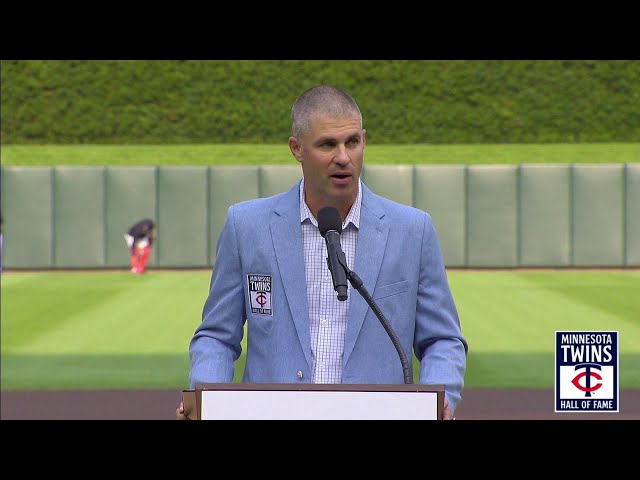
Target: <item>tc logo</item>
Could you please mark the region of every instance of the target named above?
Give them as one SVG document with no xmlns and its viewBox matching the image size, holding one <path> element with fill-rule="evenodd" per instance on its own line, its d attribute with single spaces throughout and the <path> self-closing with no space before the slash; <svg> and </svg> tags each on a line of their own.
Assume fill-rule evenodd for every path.
<svg viewBox="0 0 640 480">
<path fill-rule="evenodd" d="M 263 307 L 265 306 L 267 302 L 267 298 L 265 292 L 258 292 L 256 296 L 256 302 L 261 306 L 259 307 Z"/>
<path fill-rule="evenodd" d="M 602 376 L 598 373 L 594 372 L 593 370 L 601 371 L 602 369 L 601 365 L 593 363 L 583 363 L 575 365 L 575 371 L 584 370 L 574 377 L 571 382 L 574 386 L 585 393 L 585 397 L 590 397 L 592 392 L 596 391 L 602 387 L 602 383 L 594 383 L 592 386 L 592 380 L 602 381 Z M 583 386 L 580 381 L 583 377 L 585 381 Z"/>
</svg>

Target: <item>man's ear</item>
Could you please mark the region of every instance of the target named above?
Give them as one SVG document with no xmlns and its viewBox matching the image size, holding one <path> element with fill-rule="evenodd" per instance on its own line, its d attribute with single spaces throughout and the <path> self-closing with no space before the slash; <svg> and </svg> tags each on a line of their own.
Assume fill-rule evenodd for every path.
<svg viewBox="0 0 640 480">
<path fill-rule="evenodd" d="M 290 136 L 288 142 L 291 152 L 298 162 L 302 162 L 302 145 L 296 137 Z"/>
</svg>

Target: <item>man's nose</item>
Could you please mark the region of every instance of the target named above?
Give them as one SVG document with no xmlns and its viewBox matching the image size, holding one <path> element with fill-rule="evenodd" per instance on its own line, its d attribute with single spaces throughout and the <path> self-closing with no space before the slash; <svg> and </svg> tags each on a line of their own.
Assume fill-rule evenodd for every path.
<svg viewBox="0 0 640 480">
<path fill-rule="evenodd" d="M 341 165 L 345 165 L 351 162 L 351 159 L 347 150 L 345 146 L 339 146 L 337 149 L 336 154 L 334 157 L 334 162 L 339 164 Z"/>
</svg>

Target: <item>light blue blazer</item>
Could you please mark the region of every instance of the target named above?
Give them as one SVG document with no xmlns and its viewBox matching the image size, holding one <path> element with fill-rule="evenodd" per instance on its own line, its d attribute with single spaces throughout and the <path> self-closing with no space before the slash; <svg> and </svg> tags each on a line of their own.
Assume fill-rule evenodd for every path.
<svg viewBox="0 0 640 480">
<path fill-rule="evenodd" d="M 203 308 L 202 320 L 189 345 L 191 365 L 190 376 L 191 389 L 198 383 L 228 383 L 233 381 L 235 360 L 240 356 L 245 320 L 247 324 L 247 351 L 243 383 L 310 383 L 312 363 L 309 321 L 301 227 L 298 183 L 287 192 L 270 197 L 250 200 L 231 206 L 217 245 L 217 255 L 211 278 L 210 291 Z M 445 384 L 445 394 L 453 411 L 460 400 L 466 366 L 467 343 L 462 335 L 458 314 L 451 294 L 435 229 L 429 215 L 421 210 L 390 201 L 371 192 L 363 183 L 361 214 L 354 265 L 348 265 L 359 277 L 395 332 L 411 364 L 412 352 L 420 361 L 420 373 L 414 384 Z M 404 374 L 398 353 L 382 324 L 361 295 L 349 286 L 350 308 L 344 348 L 342 383 L 389 384 L 404 383 Z"/>
</svg>

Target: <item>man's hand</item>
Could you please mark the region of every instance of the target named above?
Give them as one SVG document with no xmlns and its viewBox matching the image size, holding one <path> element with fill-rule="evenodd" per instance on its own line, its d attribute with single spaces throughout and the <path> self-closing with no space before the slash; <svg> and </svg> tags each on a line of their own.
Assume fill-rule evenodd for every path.
<svg viewBox="0 0 640 480">
<path fill-rule="evenodd" d="M 184 404 L 182 400 L 179 405 L 176 409 L 176 419 L 179 420 L 189 420 L 184 411 Z"/>
<path fill-rule="evenodd" d="M 450 409 L 448 400 L 445 397 L 444 402 L 443 420 L 455 420 L 455 418 L 453 415 L 453 411 Z"/>
</svg>

